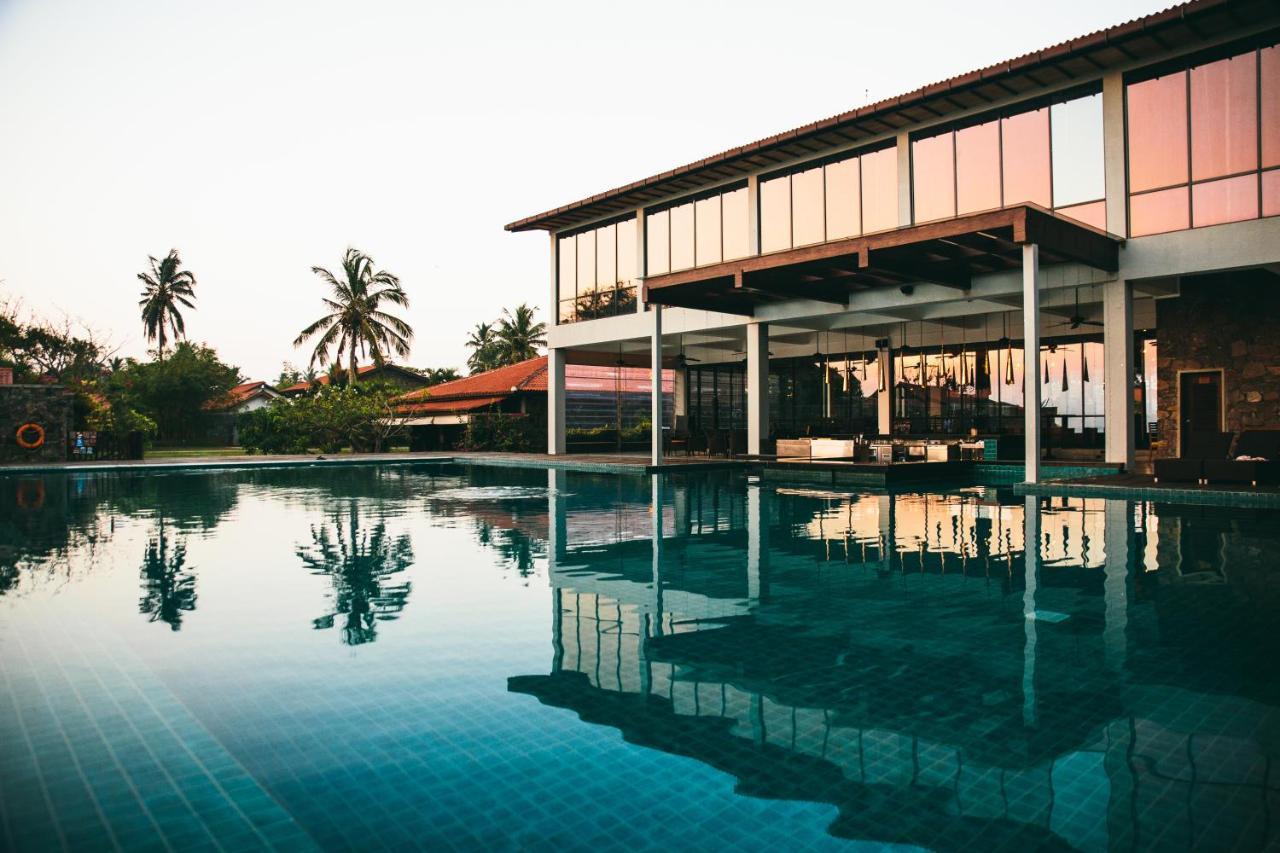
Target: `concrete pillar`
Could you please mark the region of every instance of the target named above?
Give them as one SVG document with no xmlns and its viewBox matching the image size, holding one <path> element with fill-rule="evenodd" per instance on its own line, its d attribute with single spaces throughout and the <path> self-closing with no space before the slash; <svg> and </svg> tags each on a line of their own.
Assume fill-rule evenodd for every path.
<svg viewBox="0 0 1280 853">
<path fill-rule="evenodd" d="M 897 175 L 898 197 L 898 222 L 900 226 L 908 226 L 912 224 L 911 162 L 910 134 L 906 132 L 902 132 L 897 135 Z"/>
<path fill-rule="evenodd" d="M 881 570 L 886 574 L 892 570 L 892 556 L 896 548 L 895 531 L 895 497 L 891 492 L 878 496 L 878 524 L 880 548 Z"/>
<path fill-rule="evenodd" d="M 762 444 L 769 432 L 768 357 L 768 325 L 763 323 L 749 323 L 746 327 L 746 354 L 747 452 L 755 456 L 761 453 Z"/>
<path fill-rule="evenodd" d="M 1024 599 L 1024 658 L 1022 687 L 1023 695 L 1023 722 L 1026 727 L 1035 727 L 1038 717 L 1035 688 L 1037 631 L 1036 600 L 1040 560 L 1040 532 L 1039 497 L 1027 494 L 1024 505 L 1024 568 L 1025 576 Z"/>
<path fill-rule="evenodd" d="M 565 410 L 565 350 L 550 348 L 548 352 L 547 429 L 548 448 L 547 452 L 552 455 L 562 455 L 566 453 Z"/>
<path fill-rule="evenodd" d="M 892 349 L 886 348 L 878 350 L 877 357 L 881 388 L 877 393 L 877 428 L 880 435 L 886 436 L 892 434 L 892 399 L 894 383 Z"/>
<path fill-rule="evenodd" d="M 1104 510 L 1104 546 L 1105 554 L 1103 650 L 1105 666 L 1112 671 L 1122 671 L 1127 661 L 1127 632 L 1130 568 L 1130 546 L 1133 512 L 1133 503 L 1126 501 L 1106 500 Z"/>
<path fill-rule="evenodd" d="M 647 221 L 644 207 L 639 207 L 636 211 L 636 251 L 635 268 L 637 276 L 635 305 L 637 313 L 644 313 L 646 309 L 645 301 L 640 295 L 647 272 Z"/>
<path fill-rule="evenodd" d="M 1128 471 L 1134 469 L 1135 449 L 1133 392 L 1134 358 L 1132 290 L 1130 282 L 1118 279 L 1104 284 L 1104 306 L 1103 325 L 1104 347 L 1104 413 L 1106 462 L 1123 464 Z"/>
<path fill-rule="evenodd" d="M 1040 278 L 1038 244 L 1030 243 L 1022 246 L 1024 350 L 1024 368 L 1023 397 L 1025 421 L 1025 482 L 1034 483 L 1040 480 L 1041 423 L 1040 414 L 1040 378 L 1039 327 L 1038 323 Z"/>
<path fill-rule="evenodd" d="M 746 507 L 747 539 L 747 587 L 749 605 L 754 606 L 767 599 L 768 591 L 768 551 L 769 547 L 768 526 L 768 514 L 766 504 L 767 491 L 759 484 L 752 484 L 747 486 Z"/>
<path fill-rule="evenodd" d="M 1127 199 L 1124 82 L 1122 72 L 1114 71 L 1103 76 L 1103 125 L 1105 201 L 1107 232 L 1123 236 L 1127 236 Z"/>
<path fill-rule="evenodd" d="M 651 338 L 651 463 L 656 466 L 662 464 L 663 450 L 663 433 L 662 428 L 663 416 L 662 375 L 662 305 L 652 304 L 650 312 L 653 319 Z"/>
</svg>

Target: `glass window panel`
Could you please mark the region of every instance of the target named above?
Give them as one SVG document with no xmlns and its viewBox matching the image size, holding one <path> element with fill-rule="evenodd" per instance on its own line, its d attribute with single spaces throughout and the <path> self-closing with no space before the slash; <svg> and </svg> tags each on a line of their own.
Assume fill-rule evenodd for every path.
<svg viewBox="0 0 1280 853">
<path fill-rule="evenodd" d="M 1280 46 L 1271 46 L 1260 51 L 1261 75 L 1262 167 L 1280 166 Z"/>
<path fill-rule="evenodd" d="M 761 252 L 769 252 L 791 248 L 791 207 L 790 176 L 784 176 L 759 183 L 760 206 Z"/>
<path fill-rule="evenodd" d="M 955 189 L 954 134 L 946 133 L 912 142 L 912 181 L 914 222 L 925 222 L 954 216 L 956 208 Z"/>
<path fill-rule="evenodd" d="M 862 202 L 863 232 L 870 233 L 898 227 L 897 150 L 893 147 L 861 156 Z"/>
<path fill-rule="evenodd" d="M 1127 125 L 1130 191 L 1137 191 L 1182 183 L 1188 180 L 1186 81 L 1185 71 L 1130 85 L 1127 89 Z"/>
<path fill-rule="evenodd" d="M 825 239 L 823 181 L 823 168 L 817 167 L 791 175 L 793 231 L 793 246 L 799 246 L 820 243 Z"/>
<path fill-rule="evenodd" d="M 588 231 L 577 235 L 577 277 L 579 294 L 588 293 L 594 291 L 596 282 L 595 257 L 595 231 Z"/>
<path fill-rule="evenodd" d="M 999 121 L 993 121 L 956 131 L 956 147 L 957 211 L 962 214 L 999 208 L 1001 202 Z"/>
<path fill-rule="evenodd" d="M 695 266 L 695 255 L 694 248 L 695 236 L 694 207 L 692 201 L 670 209 L 671 247 L 671 267 L 673 271 L 689 268 Z"/>
<path fill-rule="evenodd" d="M 828 240 L 857 236 L 861 230 L 860 191 L 860 178 L 858 158 L 854 157 L 825 166 L 826 236 Z"/>
<path fill-rule="evenodd" d="M 748 197 L 746 188 L 741 188 L 722 195 L 722 239 L 724 260 L 729 260 L 744 257 L 750 254 Z"/>
<path fill-rule="evenodd" d="M 1130 200 L 1131 236 L 1135 237 L 1184 229 L 1189 227 L 1188 187 L 1184 186 L 1161 191 L 1132 196 Z"/>
<path fill-rule="evenodd" d="M 617 225 L 610 225 L 596 230 L 596 280 L 599 287 L 604 288 L 610 288 L 617 280 L 617 270 L 616 259 L 617 247 Z"/>
<path fill-rule="evenodd" d="M 670 271 L 670 234 L 669 229 L 670 211 L 666 210 L 646 216 L 646 271 L 649 276 L 664 274 Z"/>
<path fill-rule="evenodd" d="M 563 300 L 573 300 L 576 296 L 576 238 L 572 236 L 558 239 L 558 262 L 559 298 Z"/>
<path fill-rule="evenodd" d="M 1256 53 L 1250 53 L 1193 68 L 1190 73 L 1192 180 L 1198 180 L 1233 174 L 1256 169 L 1258 164 L 1257 107 L 1257 72 Z"/>
<path fill-rule="evenodd" d="M 623 283 L 632 282 L 636 277 L 637 258 L 636 239 L 637 231 L 636 224 L 637 220 L 633 218 L 616 224 L 617 248 L 617 280 Z"/>
<path fill-rule="evenodd" d="M 1102 230 L 1106 230 L 1106 201 L 1098 201 L 1061 208 L 1057 208 L 1057 213 Z"/>
<path fill-rule="evenodd" d="M 1054 105 L 1051 109 L 1053 201 L 1055 205 L 1061 207 L 1105 198 L 1105 183 L 1103 154 L 1102 95 L 1097 94 Z"/>
<path fill-rule="evenodd" d="M 1193 225 L 1197 227 L 1258 218 L 1258 175 L 1251 174 L 1242 176 L 1192 185 L 1192 205 Z"/>
<path fill-rule="evenodd" d="M 697 201 L 695 205 L 696 233 L 696 265 L 719 263 L 722 259 L 721 236 L 721 199 L 719 195 Z"/>
<path fill-rule="evenodd" d="M 1262 173 L 1262 216 L 1275 216 L 1280 215 L 1280 170 L 1266 172 Z"/>
<path fill-rule="evenodd" d="M 1002 147 L 1003 203 L 1006 207 L 1028 202 L 1047 207 L 1051 206 L 1051 189 L 1049 135 L 1049 110 L 1043 108 L 1001 119 Z"/>
</svg>

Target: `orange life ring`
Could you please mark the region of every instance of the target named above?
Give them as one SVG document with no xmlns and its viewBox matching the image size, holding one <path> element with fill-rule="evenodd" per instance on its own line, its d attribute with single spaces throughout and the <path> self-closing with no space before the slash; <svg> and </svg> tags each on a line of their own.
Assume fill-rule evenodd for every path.
<svg viewBox="0 0 1280 853">
<path fill-rule="evenodd" d="M 38 510 L 42 508 L 45 501 L 45 488 L 43 480 L 36 480 L 32 481 L 20 481 L 17 485 L 15 496 L 15 503 L 18 508 L 26 510 Z"/>
<path fill-rule="evenodd" d="M 18 427 L 15 437 L 16 443 L 21 447 L 25 449 L 32 450 L 39 448 L 44 444 L 46 436 L 44 428 L 35 423 L 29 422 Z M 26 437 L 30 431 L 34 431 L 36 437 L 32 438 Z"/>
</svg>

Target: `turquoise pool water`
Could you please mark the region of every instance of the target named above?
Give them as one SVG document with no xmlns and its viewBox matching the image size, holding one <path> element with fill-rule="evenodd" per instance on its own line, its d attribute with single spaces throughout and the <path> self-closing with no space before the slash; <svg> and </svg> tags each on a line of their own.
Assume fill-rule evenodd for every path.
<svg viewBox="0 0 1280 853">
<path fill-rule="evenodd" d="M 1280 838 L 1280 515 L 1264 511 L 1177 507 L 1098 499 L 1022 499 L 996 487 L 896 494 L 792 488 L 723 472 L 647 478 L 429 464 L 0 478 L 0 847 L 7 849 L 624 849 L 1255 850 Z"/>
</svg>

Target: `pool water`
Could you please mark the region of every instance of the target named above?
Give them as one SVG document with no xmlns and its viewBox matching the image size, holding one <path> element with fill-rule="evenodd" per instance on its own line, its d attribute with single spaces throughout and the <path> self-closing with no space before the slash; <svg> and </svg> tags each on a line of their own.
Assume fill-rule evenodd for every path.
<svg viewBox="0 0 1280 853">
<path fill-rule="evenodd" d="M 764 483 L 732 471 L 641 477 L 433 464 L 0 477 L 0 849 L 69 849 L 624 849 L 1257 850 L 1280 844 L 1280 516 L 1264 511 L 1197 508 L 1097 499 L 1024 498 L 986 486 L 941 493 L 834 492 Z"/>
</svg>

